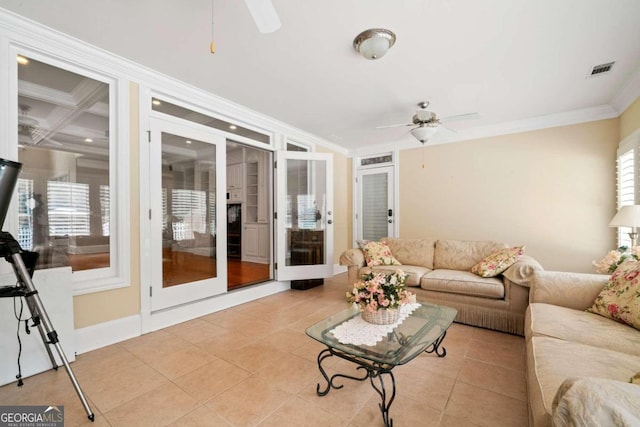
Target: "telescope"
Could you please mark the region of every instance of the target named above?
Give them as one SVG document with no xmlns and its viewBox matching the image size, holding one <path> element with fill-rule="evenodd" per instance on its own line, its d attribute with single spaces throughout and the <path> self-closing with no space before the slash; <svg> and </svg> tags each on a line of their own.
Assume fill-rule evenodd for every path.
<svg viewBox="0 0 640 427">
<path fill-rule="evenodd" d="M 38 256 L 37 252 L 24 251 L 10 233 L 2 231 L 13 193 L 23 164 L 0 158 L 0 256 L 12 265 L 17 281 L 17 285 L 0 287 L 0 298 L 24 298 L 31 314 L 32 325 L 38 328 L 39 333 L 52 364 L 53 369 L 57 370 L 58 366 L 50 346 L 55 349 L 84 408 L 89 419 L 93 422 L 95 417 L 81 388 L 71 368 L 59 341 L 58 336 L 41 301 L 32 279 Z M 22 375 L 18 361 L 18 386 L 22 386 Z"/>
<path fill-rule="evenodd" d="M 21 163 L 10 161 L 11 160 L 0 159 L 0 230 L 2 230 L 12 197 L 22 165 Z"/>
</svg>

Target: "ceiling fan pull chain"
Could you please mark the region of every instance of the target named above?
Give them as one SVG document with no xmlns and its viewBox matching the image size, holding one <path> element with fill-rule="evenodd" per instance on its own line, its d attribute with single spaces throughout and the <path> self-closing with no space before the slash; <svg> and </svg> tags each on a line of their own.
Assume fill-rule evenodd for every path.
<svg viewBox="0 0 640 427">
<path fill-rule="evenodd" d="M 214 0 L 211 0 L 211 36 L 210 49 L 210 53 L 214 55 L 216 48 L 214 40 Z"/>
</svg>

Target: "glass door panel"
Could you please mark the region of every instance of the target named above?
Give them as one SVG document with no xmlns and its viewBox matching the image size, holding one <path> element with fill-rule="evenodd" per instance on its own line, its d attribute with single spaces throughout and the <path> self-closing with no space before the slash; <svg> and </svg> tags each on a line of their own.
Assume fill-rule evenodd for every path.
<svg viewBox="0 0 640 427">
<path fill-rule="evenodd" d="M 223 253 L 220 249 L 226 238 L 226 225 L 222 219 L 226 208 L 224 193 L 224 178 L 220 176 L 220 169 L 226 172 L 224 154 L 225 141 L 203 131 L 158 120 L 152 131 L 152 143 L 151 156 L 157 160 L 152 162 L 150 183 L 151 189 L 151 206 L 152 252 L 155 251 L 156 268 L 152 268 L 152 309 L 158 309 L 211 296 L 226 291 L 226 245 Z M 220 208 L 218 201 L 223 201 Z"/>
<path fill-rule="evenodd" d="M 278 152 L 277 172 L 278 182 L 278 264 L 277 276 L 279 280 L 292 280 L 330 277 L 333 272 L 333 199 L 332 194 L 333 188 L 331 155 L 301 152 Z"/>
</svg>

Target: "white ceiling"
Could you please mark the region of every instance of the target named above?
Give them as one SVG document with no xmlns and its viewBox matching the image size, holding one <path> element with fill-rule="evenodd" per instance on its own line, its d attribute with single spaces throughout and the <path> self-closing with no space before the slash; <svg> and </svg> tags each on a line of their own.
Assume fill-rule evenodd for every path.
<svg viewBox="0 0 640 427">
<path fill-rule="evenodd" d="M 283 26 L 273 34 L 260 34 L 243 0 L 214 0 L 216 54 L 208 53 L 211 34 L 211 0 L 135 0 L 90 1 L 72 0 L 42 1 L 3 0 L 0 6 L 210 92 L 314 134 L 351 150 L 398 141 L 419 145 L 406 128 L 374 129 L 382 125 L 409 122 L 418 101 L 430 100 L 430 109 L 441 117 L 477 111 L 480 118 L 450 123 L 457 134 L 442 132 L 434 136 L 433 143 L 571 122 L 615 116 L 640 94 L 640 0 L 326 0 L 319 2 L 288 0 L 272 0 Z M 352 41 L 361 30 L 379 26 L 396 32 L 397 42 L 385 57 L 373 62 L 362 58 L 352 49 Z M 616 61 L 611 73 L 593 78 L 586 78 L 593 65 Z"/>
</svg>

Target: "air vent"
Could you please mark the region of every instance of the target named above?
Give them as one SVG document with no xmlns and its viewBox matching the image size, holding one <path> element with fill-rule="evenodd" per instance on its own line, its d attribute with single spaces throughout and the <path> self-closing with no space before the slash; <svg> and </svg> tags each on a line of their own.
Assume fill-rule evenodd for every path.
<svg viewBox="0 0 640 427">
<path fill-rule="evenodd" d="M 608 62 L 610 63 L 606 63 L 593 66 L 590 72 L 588 77 L 592 77 L 601 75 L 610 72 L 615 62 Z"/>
</svg>

